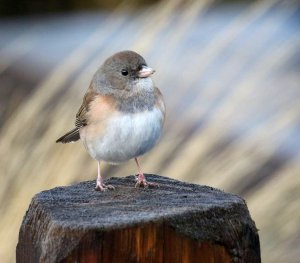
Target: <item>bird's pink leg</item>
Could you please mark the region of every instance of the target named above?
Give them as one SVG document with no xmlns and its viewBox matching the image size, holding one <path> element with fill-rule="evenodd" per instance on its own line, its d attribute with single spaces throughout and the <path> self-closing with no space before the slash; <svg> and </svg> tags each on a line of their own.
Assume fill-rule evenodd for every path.
<svg viewBox="0 0 300 263">
<path fill-rule="evenodd" d="M 105 186 L 104 181 L 101 175 L 100 170 L 100 161 L 98 161 L 98 175 L 97 177 L 95 190 L 100 191 L 106 191 L 107 189 L 112 190 L 116 189 L 115 188 L 114 186 L 110 185 L 106 185 Z"/>
<path fill-rule="evenodd" d="M 135 161 L 137 165 L 138 169 L 138 175 L 136 179 L 137 183 L 136 181 L 135 187 L 141 186 L 142 187 L 154 186 L 158 186 L 159 185 L 155 183 L 151 183 L 147 181 L 145 177 L 143 172 L 142 171 L 137 158 L 135 158 Z"/>
</svg>

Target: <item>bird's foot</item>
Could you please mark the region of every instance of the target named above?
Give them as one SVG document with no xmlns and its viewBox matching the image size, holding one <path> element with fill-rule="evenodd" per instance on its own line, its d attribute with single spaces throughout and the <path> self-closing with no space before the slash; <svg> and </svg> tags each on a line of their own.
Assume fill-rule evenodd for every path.
<svg viewBox="0 0 300 263">
<path fill-rule="evenodd" d="M 115 187 L 112 185 L 107 185 L 102 182 L 99 182 L 97 181 L 95 189 L 96 191 L 100 191 L 104 192 L 108 190 L 115 190 Z"/>
<path fill-rule="evenodd" d="M 145 174 L 138 174 L 138 175 L 135 180 L 136 180 L 135 188 L 136 186 L 136 188 L 139 187 L 159 187 L 159 184 L 150 182 L 147 181 L 144 175 Z"/>
</svg>

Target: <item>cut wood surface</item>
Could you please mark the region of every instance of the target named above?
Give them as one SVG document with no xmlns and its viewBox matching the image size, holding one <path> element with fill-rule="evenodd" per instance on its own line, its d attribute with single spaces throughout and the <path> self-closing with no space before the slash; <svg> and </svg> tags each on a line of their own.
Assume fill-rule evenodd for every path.
<svg viewBox="0 0 300 263">
<path fill-rule="evenodd" d="M 148 180 L 159 184 L 159 187 L 149 188 L 135 188 L 134 175 L 123 178 L 111 178 L 106 182 L 117 187 L 114 191 L 100 192 L 94 191 L 95 181 L 89 181 L 66 187 L 59 187 L 37 194 L 33 199 L 21 225 L 17 250 L 17 262 L 128 262 L 260 262 L 260 252 L 259 239 L 255 225 L 250 216 L 246 204 L 241 197 L 209 187 L 186 183 L 155 175 L 146 175 Z"/>
</svg>

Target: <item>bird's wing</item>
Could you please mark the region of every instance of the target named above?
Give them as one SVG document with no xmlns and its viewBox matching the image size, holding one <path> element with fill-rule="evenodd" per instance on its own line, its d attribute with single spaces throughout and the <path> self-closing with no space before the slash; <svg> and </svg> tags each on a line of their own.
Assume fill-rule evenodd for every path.
<svg viewBox="0 0 300 263">
<path fill-rule="evenodd" d="M 84 96 L 82 104 L 78 111 L 76 115 L 75 126 L 75 127 L 79 129 L 80 128 L 87 125 L 88 121 L 87 118 L 87 114 L 89 110 L 89 107 L 91 100 L 92 102 L 97 94 L 91 87 L 90 87 Z"/>
<path fill-rule="evenodd" d="M 79 129 L 84 126 L 88 125 L 87 113 L 89 109 L 90 102 L 95 98 L 96 92 L 92 89 L 91 85 L 85 95 L 81 106 L 78 111 L 76 115 L 75 126 L 75 128 L 56 140 L 57 144 L 58 142 L 65 143 L 74 142 L 80 139 Z"/>
</svg>

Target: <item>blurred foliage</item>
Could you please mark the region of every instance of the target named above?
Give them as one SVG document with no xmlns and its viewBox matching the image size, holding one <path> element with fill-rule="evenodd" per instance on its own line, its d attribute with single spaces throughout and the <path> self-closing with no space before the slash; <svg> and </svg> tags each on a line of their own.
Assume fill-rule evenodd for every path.
<svg viewBox="0 0 300 263">
<path fill-rule="evenodd" d="M 17 15 L 23 15 L 44 13 L 63 12 L 69 12 L 83 10 L 89 10 L 106 9 L 110 10 L 113 9 L 123 2 L 125 1 L 120 0 L 109 0 L 111 1 L 103 0 L 45 0 L 47 1 L 33 0 L 30 1 L 26 0 L 13 0 L 15 1 L 7 0 L 0 0 L 0 15 L 4 16 Z M 128 1 L 128 4 L 132 7 L 139 7 L 155 3 L 160 0 L 134 0 L 132 1 Z"/>
<path fill-rule="evenodd" d="M 34 0 L 29 1 L 27 0 L 0 0 L 0 16 L 12 16 L 19 15 L 40 14 L 60 12 L 70 12 L 84 10 L 97 10 L 101 9 L 106 10 L 111 10 L 115 8 L 119 5 L 123 3 L 132 8 L 137 8 L 145 6 L 159 2 L 164 0 L 130 0 L 132 1 L 112 0 L 109 1 L 105 0 L 44 0 L 46 1 Z M 255 0 L 220 0 L 216 2 L 223 3 L 242 2 L 246 3 L 255 2 Z M 200 2 L 204 0 L 194 0 L 194 2 Z"/>
</svg>

